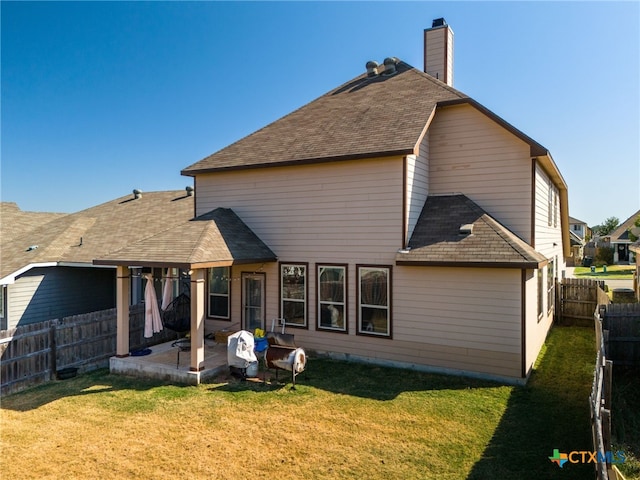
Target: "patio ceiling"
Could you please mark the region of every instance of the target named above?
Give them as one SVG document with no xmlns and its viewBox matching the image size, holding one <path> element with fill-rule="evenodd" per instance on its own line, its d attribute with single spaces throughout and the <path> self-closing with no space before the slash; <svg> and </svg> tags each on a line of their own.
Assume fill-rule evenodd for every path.
<svg viewBox="0 0 640 480">
<path fill-rule="evenodd" d="M 93 260 L 94 265 L 139 266 L 190 269 L 276 261 L 277 257 L 271 250 L 231 209 L 218 208 L 207 213 L 154 235 L 144 238 L 144 224 L 140 225 L 141 240 L 102 257 Z"/>
</svg>

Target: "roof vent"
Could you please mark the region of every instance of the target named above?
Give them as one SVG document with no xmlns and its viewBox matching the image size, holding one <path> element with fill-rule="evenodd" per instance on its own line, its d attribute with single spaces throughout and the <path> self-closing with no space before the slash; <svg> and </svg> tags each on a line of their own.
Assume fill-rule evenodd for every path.
<svg viewBox="0 0 640 480">
<path fill-rule="evenodd" d="M 463 224 L 460 226 L 459 233 L 461 235 L 469 235 L 473 233 L 473 224 L 471 223 L 469 224 Z"/>
<path fill-rule="evenodd" d="M 28 247 L 26 251 L 32 251 L 38 249 L 38 245 L 32 245 Z"/>
<path fill-rule="evenodd" d="M 378 69 L 379 65 L 378 62 L 371 60 L 373 61 L 368 61 L 366 64 L 367 76 L 369 77 L 373 77 L 378 75 Z"/>
<path fill-rule="evenodd" d="M 194 188 L 192 186 L 188 186 L 185 188 L 187 196 L 193 196 L 194 194 Z"/>
<path fill-rule="evenodd" d="M 434 19 L 432 22 L 432 28 L 444 26 L 448 25 L 447 24 L 444 18 L 437 18 L 439 19 Z"/>
<path fill-rule="evenodd" d="M 142 191 L 138 189 L 134 189 L 133 191 L 134 199 L 138 199 L 142 197 Z"/>
<path fill-rule="evenodd" d="M 387 57 L 384 61 L 385 71 L 384 69 L 383 75 L 392 75 L 396 73 L 397 73 L 397 71 L 396 66 L 399 61 L 396 57 Z"/>
</svg>

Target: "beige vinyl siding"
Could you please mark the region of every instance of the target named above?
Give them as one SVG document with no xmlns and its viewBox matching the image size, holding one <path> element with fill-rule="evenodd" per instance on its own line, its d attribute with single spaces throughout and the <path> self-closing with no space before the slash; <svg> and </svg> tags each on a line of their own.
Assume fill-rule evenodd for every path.
<svg viewBox="0 0 640 480">
<path fill-rule="evenodd" d="M 393 266 L 393 340 L 355 334 L 357 305 L 355 301 L 356 265 L 349 265 L 347 278 L 348 302 L 348 334 L 316 330 L 317 316 L 316 304 L 317 300 L 314 270 L 317 264 L 309 263 L 309 329 L 287 327 L 286 331 L 295 335 L 296 343 L 308 350 L 326 353 L 346 358 L 360 358 L 381 363 L 396 363 L 404 365 L 420 365 L 431 368 L 455 371 L 473 372 L 477 374 L 499 377 L 519 378 L 521 369 L 520 350 L 520 270 L 404 267 Z M 278 264 L 235 265 L 232 269 L 232 281 L 231 320 L 227 321 L 207 319 L 206 331 L 215 331 L 227 328 L 239 329 L 241 316 L 241 276 L 243 272 L 266 272 L 266 328 L 271 329 L 271 319 L 279 317 Z"/>
<path fill-rule="evenodd" d="M 562 263 L 562 269 L 564 269 L 562 246 L 562 235 L 560 209 L 560 197 L 558 189 L 554 186 L 538 163 L 535 163 L 535 211 L 534 215 L 535 221 L 535 248 L 549 259 L 553 258 L 557 255 Z M 553 209 L 552 214 L 551 225 L 549 225 L 548 218 L 549 194 L 550 188 L 552 192 L 552 196 L 557 196 L 558 201 L 552 203 Z M 553 222 L 557 217 L 557 223 Z"/>
<path fill-rule="evenodd" d="M 408 156 L 406 161 L 407 165 L 406 194 L 407 212 L 407 241 L 412 234 L 429 192 L 429 176 L 428 160 L 429 152 L 429 136 L 427 133 L 424 137 L 420 145 L 419 154 Z"/>
<path fill-rule="evenodd" d="M 425 50 L 425 71 L 430 75 L 450 85 L 453 85 L 453 31 L 448 27 L 425 31 L 426 39 Z"/>
<path fill-rule="evenodd" d="M 454 82 L 454 36 L 453 32 L 451 28 L 447 28 L 447 44 L 448 46 L 446 54 L 447 70 L 447 77 L 445 81 L 448 85 L 453 86 Z"/>
<path fill-rule="evenodd" d="M 543 294 L 545 305 L 544 311 L 541 318 L 538 317 L 537 306 L 537 270 L 526 270 L 525 290 L 527 299 L 526 312 L 526 342 L 525 373 L 529 373 L 545 340 L 553 321 L 553 315 L 548 315 L 546 305 L 546 277 L 543 277 L 543 283 L 545 290 Z"/>
<path fill-rule="evenodd" d="M 531 163 L 528 145 L 471 106 L 461 105 L 438 109 L 429 131 L 430 141 L 429 170 L 429 194 L 463 193 L 484 209 L 501 223 L 527 242 L 531 241 Z"/>
<path fill-rule="evenodd" d="M 281 261 L 379 263 L 392 264 L 396 252 L 402 245 L 402 157 L 390 159 L 362 160 L 225 172 L 198 176 L 197 215 L 219 207 L 230 208 L 271 248 Z"/>
<path fill-rule="evenodd" d="M 515 377 L 520 377 L 521 327 L 521 305 L 520 270 L 510 269 L 395 267 L 394 273 L 394 341 L 401 355 L 405 345 L 416 342 L 422 345 L 422 351 L 410 352 L 406 361 L 428 360 L 429 364 L 493 375 Z"/>
</svg>

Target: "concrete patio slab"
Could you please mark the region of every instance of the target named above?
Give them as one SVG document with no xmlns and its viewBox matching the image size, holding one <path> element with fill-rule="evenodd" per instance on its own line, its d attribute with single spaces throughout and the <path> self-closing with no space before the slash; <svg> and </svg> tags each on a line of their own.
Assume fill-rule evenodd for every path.
<svg viewBox="0 0 640 480">
<path fill-rule="evenodd" d="M 115 357 L 110 358 L 110 373 L 135 376 L 143 378 L 149 378 L 191 385 L 196 385 L 214 377 L 227 368 L 227 345 L 218 343 L 207 339 L 205 345 L 204 369 L 198 372 L 189 371 L 190 361 L 190 351 L 181 351 L 178 347 L 173 345 L 174 341 L 161 344 L 150 347 L 151 354 L 143 356 L 130 356 L 121 358 Z"/>
</svg>

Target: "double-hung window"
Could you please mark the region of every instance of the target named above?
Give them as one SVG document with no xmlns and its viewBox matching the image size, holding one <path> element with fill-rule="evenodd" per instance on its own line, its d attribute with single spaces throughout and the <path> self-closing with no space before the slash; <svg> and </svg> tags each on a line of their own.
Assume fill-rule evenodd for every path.
<svg viewBox="0 0 640 480">
<path fill-rule="evenodd" d="M 285 321 L 287 325 L 307 327 L 307 264 L 280 264 L 280 265 L 280 282 L 281 316 Z"/>
<path fill-rule="evenodd" d="M 5 330 L 7 329 L 7 325 L 5 313 L 5 306 L 6 290 L 6 286 L 4 285 L 0 285 L 0 329 Z"/>
<path fill-rule="evenodd" d="M 391 336 L 391 267 L 364 266 L 358 266 L 358 333 L 382 336 Z"/>
<path fill-rule="evenodd" d="M 230 319 L 230 267 L 215 267 L 208 269 L 208 316 L 223 319 Z"/>
<path fill-rule="evenodd" d="M 538 321 L 542 318 L 543 310 L 544 294 L 543 273 L 543 269 L 539 268 L 537 271 L 537 288 L 538 292 L 537 299 Z"/>
<path fill-rule="evenodd" d="M 318 312 L 317 316 L 319 329 L 323 329 L 343 332 L 347 332 L 346 285 L 347 267 L 340 265 L 317 265 L 317 286 Z"/>
<path fill-rule="evenodd" d="M 555 263 L 552 259 L 547 266 L 547 309 L 550 311 L 554 307 L 555 301 Z"/>
</svg>

